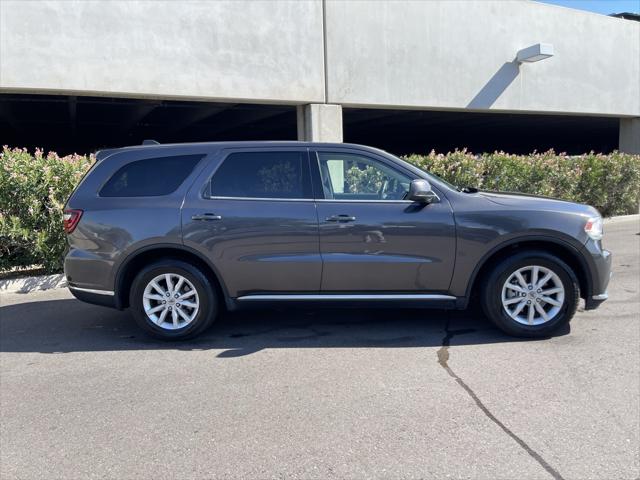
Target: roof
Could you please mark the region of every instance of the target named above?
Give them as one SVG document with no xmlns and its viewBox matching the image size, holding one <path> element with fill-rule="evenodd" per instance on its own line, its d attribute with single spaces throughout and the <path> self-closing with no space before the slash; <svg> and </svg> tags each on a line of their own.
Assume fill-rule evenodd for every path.
<svg viewBox="0 0 640 480">
<path fill-rule="evenodd" d="M 377 148 L 364 145 L 347 143 L 325 142 L 287 141 L 234 141 L 212 142 L 194 142 L 161 144 L 155 141 L 145 140 L 142 145 L 135 145 L 109 149 L 104 149 L 96 152 L 96 160 L 100 161 L 114 153 L 121 151 L 173 148 L 178 147 L 215 147 L 219 149 L 226 148 L 261 147 L 269 146 L 270 147 L 315 147 L 319 146 L 335 148 L 350 147 L 373 152 L 382 152 Z"/>
</svg>

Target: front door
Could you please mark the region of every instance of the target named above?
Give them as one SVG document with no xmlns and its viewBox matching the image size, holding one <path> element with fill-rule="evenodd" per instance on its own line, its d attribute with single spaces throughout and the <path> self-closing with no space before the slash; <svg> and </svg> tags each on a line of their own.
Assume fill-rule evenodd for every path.
<svg viewBox="0 0 640 480">
<path fill-rule="evenodd" d="M 312 193 L 307 149 L 275 148 L 268 149 L 234 149 L 224 151 L 213 160 L 188 193 L 182 212 L 184 244 L 206 255 L 217 271 L 231 298 L 258 293 L 319 292 L 322 266 L 319 252 L 317 215 Z"/>
<path fill-rule="evenodd" d="M 321 288 L 323 292 L 447 292 L 452 275 L 455 256 L 455 227 L 451 208 L 444 195 L 440 195 L 441 201 L 427 205 L 418 204 L 404 199 L 414 174 L 399 167 L 387 158 L 344 150 L 320 150 L 311 154 L 312 173 L 318 184 L 316 188 L 324 198 L 316 200 L 320 230 L 320 247 L 323 263 Z"/>
</svg>

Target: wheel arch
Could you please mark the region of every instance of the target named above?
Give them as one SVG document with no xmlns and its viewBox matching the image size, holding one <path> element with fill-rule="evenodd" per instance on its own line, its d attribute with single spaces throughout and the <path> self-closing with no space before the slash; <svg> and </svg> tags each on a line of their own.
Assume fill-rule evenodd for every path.
<svg viewBox="0 0 640 480">
<path fill-rule="evenodd" d="M 142 248 L 133 252 L 122 262 L 117 271 L 115 281 L 115 302 L 117 308 L 122 309 L 129 306 L 129 291 L 136 274 L 146 265 L 162 258 L 169 258 L 188 262 L 199 268 L 212 283 L 217 294 L 223 298 L 227 306 L 229 305 L 230 297 L 218 271 L 213 264 L 196 251 L 188 247 L 174 244 L 160 244 Z"/>
<path fill-rule="evenodd" d="M 547 237 L 522 237 L 510 240 L 496 246 L 483 257 L 474 270 L 467 287 L 464 306 L 465 308 L 470 298 L 478 293 L 482 279 L 486 277 L 494 265 L 516 251 L 531 250 L 539 250 L 555 255 L 572 268 L 578 280 L 580 288 L 580 296 L 587 299 L 592 289 L 592 282 L 588 265 L 580 253 L 574 246 L 558 239 Z"/>
</svg>

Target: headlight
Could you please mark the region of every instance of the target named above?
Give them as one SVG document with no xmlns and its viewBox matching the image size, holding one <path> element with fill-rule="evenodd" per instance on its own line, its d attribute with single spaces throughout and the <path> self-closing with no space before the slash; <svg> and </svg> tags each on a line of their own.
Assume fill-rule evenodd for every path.
<svg viewBox="0 0 640 480">
<path fill-rule="evenodd" d="M 594 240 L 598 240 L 602 239 L 603 235 L 603 221 L 602 217 L 598 216 L 596 217 L 592 217 L 588 219 L 585 225 L 584 229 L 588 236 Z"/>
</svg>

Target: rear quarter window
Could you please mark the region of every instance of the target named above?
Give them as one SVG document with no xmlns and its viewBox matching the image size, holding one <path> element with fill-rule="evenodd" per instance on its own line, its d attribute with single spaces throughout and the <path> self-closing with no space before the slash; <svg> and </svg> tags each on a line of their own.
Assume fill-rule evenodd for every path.
<svg viewBox="0 0 640 480">
<path fill-rule="evenodd" d="M 118 169 L 103 186 L 98 194 L 102 197 L 126 197 L 161 196 L 173 193 L 192 172 L 197 164 L 205 155 L 200 154 L 196 155 L 190 155 L 150 158 L 131 162 Z"/>
</svg>

